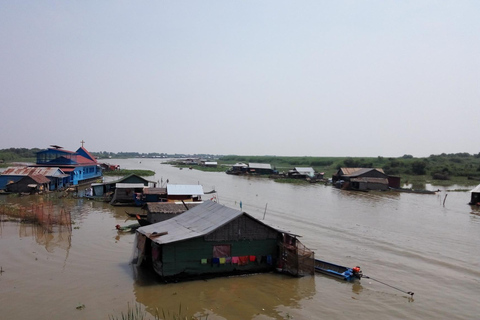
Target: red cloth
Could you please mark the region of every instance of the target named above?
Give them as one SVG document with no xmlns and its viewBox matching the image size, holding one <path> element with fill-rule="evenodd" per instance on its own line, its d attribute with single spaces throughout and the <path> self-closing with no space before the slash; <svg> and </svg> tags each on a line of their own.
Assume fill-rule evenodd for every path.
<svg viewBox="0 0 480 320">
<path fill-rule="evenodd" d="M 256 256 L 253 255 L 249 256 L 249 258 L 250 262 L 254 262 L 256 260 Z"/>
<path fill-rule="evenodd" d="M 243 256 L 239 257 L 239 265 L 246 265 L 248 264 L 249 256 Z"/>
</svg>

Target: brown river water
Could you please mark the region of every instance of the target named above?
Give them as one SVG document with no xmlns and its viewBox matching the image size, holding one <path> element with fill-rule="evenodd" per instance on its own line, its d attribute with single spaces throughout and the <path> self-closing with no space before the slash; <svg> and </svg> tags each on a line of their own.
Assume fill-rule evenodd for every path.
<svg viewBox="0 0 480 320">
<path fill-rule="evenodd" d="M 42 204 L 51 210 L 69 212 L 73 223 L 72 229 L 60 225 L 46 233 L 42 227 L 10 219 L 2 214 L 0 226 L 0 319 L 107 319 L 111 316 L 119 317 L 131 306 L 139 306 L 153 315 L 156 311 L 187 316 L 206 316 L 211 319 L 480 319 L 480 213 L 468 205 L 471 193 L 449 191 L 453 189 L 468 189 L 473 186 L 427 187 L 442 190 L 434 195 L 381 192 L 348 192 L 321 184 L 301 185 L 281 184 L 268 179 L 232 176 L 226 174 L 174 168 L 154 159 L 110 160 L 128 169 L 151 169 L 157 173 L 150 180 L 182 184 L 202 184 L 205 191 L 217 189 L 219 204 L 238 208 L 241 200 L 245 212 L 272 225 L 302 236 L 301 242 L 314 251 L 317 258 L 348 266 L 361 266 L 364 274 L 372 278 L 350 283 L 319 275 L 297 278 L 273 273 L 164 284 L 150 274 L 136 271 L 129 263 L 133 254 L 134 234 L 120 234 L 114 229 L 116 224 L 125 225 L 135 222 L 127 219 L 125 211 L 141 211 L 135 208 L 113 207 L 105 203 L 79 199 L 0 196 L 0 203 L 27 207 Z M 415 292 L 414 297 L 398 290 Z"/>
</svg>

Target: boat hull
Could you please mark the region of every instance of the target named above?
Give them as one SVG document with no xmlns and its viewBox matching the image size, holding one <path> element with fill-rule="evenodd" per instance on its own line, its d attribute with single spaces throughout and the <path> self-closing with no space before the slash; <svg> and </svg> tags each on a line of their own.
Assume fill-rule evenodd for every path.
<svg viewBox="0 0 480 320">
<path fill-rule="evenodd" d="M 334 264 L 324 261 L 315 258 L 315 270 L 316 272 L 331 276 L 336 278 L 345 280 L 350 281 L 361 278 L 362 274 L 359 267 L 351 268 Z"/>
</svg>

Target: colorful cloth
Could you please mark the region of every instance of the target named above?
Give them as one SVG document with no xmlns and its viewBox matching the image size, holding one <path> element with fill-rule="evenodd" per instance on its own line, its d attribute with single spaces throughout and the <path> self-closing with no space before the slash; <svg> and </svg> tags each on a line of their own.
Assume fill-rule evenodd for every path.
<svg viewBox="0 0 480 320">
<path fill-rule="evenodd" d="M 221 264 L 225 264 L 226 260 L 226 258 L 222 257 L 223 258 L 219 258 L 219 263 Z"/>
<path fill-rule="evenodd" d="M 251 262 L 255 262 L 256 260 L 256 256 L 252 255 L 250 256 L 249 257 L 249 261 Z"/>
<path fill-rule="evenodd" d="M 233 258 L 229 257 L 224 258 L 226 259 L 225 263 L 228 264 L 232 263 L 232 259 Z"/>
<path fill-rule="evenodd" d="M 239 257 L 232 257 L 231 260 L 232 264 L 238 264 L 239 262 Z"/>
<path fill-rule="evenodd" d="M 247 265 L 249 260 L 249 256 L 243 256 L 239 257 L 239 265 Z"/>
<path fill-rule="evenodd" d="M 201 264 L 207 264 L 207 259 L 201 259 Z"/>
<path fill-rule="evenodd" d="M 212 258 L 212 264 L 219 264 L 220 263 L 220 259 L 218 258 Z"/>
<path fill-rule="evenodd" d="M 272 257 L 273 256 L 269 255 L 267 257 L 267 263 L 268 265 L 272 265 Z"/>
</svg>

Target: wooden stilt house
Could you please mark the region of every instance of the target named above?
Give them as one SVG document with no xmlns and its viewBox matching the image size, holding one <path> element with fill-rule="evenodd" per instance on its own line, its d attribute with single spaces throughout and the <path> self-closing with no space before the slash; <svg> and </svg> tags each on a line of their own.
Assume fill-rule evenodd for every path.
<svg viewBox="0 0 480 320">
<path fill-rule="evenodd" d="M 178 279 L 249 273 L 266 272 L 277 269 L 298 276 L 314 273 L 314 253 L 303 246 L 296 236 L 269 226 L 245 213 L 209 200 L 171 219 L 139 228 L 136 233 L 134 261 L 136 265 L 147 264 L 152 266 L 156 273 L 165 279 Z"/>
</svg>

